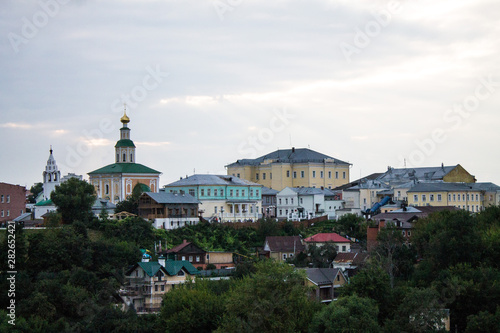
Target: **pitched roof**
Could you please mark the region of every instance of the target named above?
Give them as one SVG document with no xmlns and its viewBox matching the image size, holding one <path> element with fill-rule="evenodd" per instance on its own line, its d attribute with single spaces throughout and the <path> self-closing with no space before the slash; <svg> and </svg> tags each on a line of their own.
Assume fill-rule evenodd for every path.
<svg viewBox="0 0 500 333">
<path fill-rule="evenodd" d="M 53 202 L 49 199 L 47 200 L 41 201 L 35 204 L 36 207 L 47 206 L 54 206 Z"/>
<path fill-rule="evenodd" d="M 165 263 L 165 269 L 169 275 L 173 276 L 178 274 L 180 270 L 184 268 L 188 273 L 192 275 L 196 275 L 200 273 L 199 272 L 190 262 L 184 260 L 182 261 L 175 261 L 167 260 Z"/>
<path fill-rule="evenodd" d="M 329 189 L 325 188 L 321 189 L 322 188 L 306 187 L 290 187 L 288 188 L 295 192 L 299 195 L 318 195 L 333 196 L 337 194 L 335 193 Z"/>
<path fill-rule="evenodd" d="M 228 167 L 235 166 L 248 165 L 259 165 L 263 162 L 267 160 L 272 160 L 272 163 L 311 163 L 309 162 L 322 163 L 328 162 L 330 163 L 339 164 L 350 165 L 350 163 L 342 161 L 332 157 L 312 150 L 307 148 L 294 148 L 288 149 L 277 150 L 268 154 L 262 156 L 255 159 L 241 159 L 226 166 Z"/>
<path fill-rule="evenodd" d="M 176 246 L 171 249 L 168 250 L 164 253 L 176 253 L 178 252 L 187 246 L 191 244 L 191 242 L 187 242 L 187 240 L 182 240 L 184 241 L 180 244 Z"/>
<path fill-rule="evenodd" d="M 268 245 L 271 252 L 295 252 L 301 252 L 305 250 L 305 246 L 303 245 L 300 236 L 267 236 L 264 243 Z"/>
<path fill-rule="evenodd" d="M 181 194 L 173 193 L 162 191 L 158 192 L 160 193 L 147 192 L 142 195 L 151 197 L 154 201 L 160 204 L 199 204 L 200 202 L 194 197 L 189 194 Z"/>
<path fill-rule="evenodd" d="M 161 172 L 155 170 L 141 164 L 137 163 L 114 163 L 88 173 L 89 175 L 98 174 L 104 174 L 129 173 L 152 174 L 161 174 Z"/>
<path fill-rule="evenodd" d="M 139 262 L 131 269 L 126 273 L 129 274 L 138 266 L 142 268 L 149 277 L 155 276 L 160 270 L 164 270 L 168 275 L 173 276 L 178 274 L 180 270 L 184 268 L 189 274 L 194 275 L 199 274 L 199 272 L 192 264 L 187 261 L 176 261 L 167 260 L 165 263 L 165 268 L 156 261 L 144 262 Z"/>
<path fill-rule="evenodd" d="M 303 240 L 306 242 L 315 242 L 322 243 L 326 242 L 343 243 L 348 243 L 352 242 L 348 239 L 339 235 L 336 233 L 318 233 Z"/>
<path fill-rule="evenodd" d="M 175 182 L 169 184 L 164 187 L 185 186 L 213 185 L 236 186 L 257 186 L 261 187 L 262 185 L 245 180 L 234 176 L 222 175 L 201 174 L 197 174 L 179 180 Z"/>
<path fill-rule="evenodd" d="M 374 180 L 384 174 L 382 173 L 374 173 L 367 176 L 343 185 L 336 187 L 333 189 L 334 191 L 339 190 L 344 190 L 351 187 L 358 185 L 359 185 L 360 182 L 364 180 Z"/>
<path fill-rule="evenodd" d="M 263 186 L 261 191 L 263 196 L 268 195 L 275 195 L 280 191 L 273 189 Z"/>
<path fill-rule="evenodd" d="M 318 285 L 333 284 L 336 280 L 337 274 L 341 274 L 339 268 L 306 268 L 305 270 L 308 279 L 315 284 Z"/>
<path fill-rule="evenodd" d="M 385 182 L 396 181 L 406 181 L 411 179 L 424 180 L 442 180 L 444 176 L 445 176 L 453 170 L 459 165 L 450 166 L 446 166 L 442 165 L 437 167 L 429 167 L 407 168 L 390 168 L 382 175 L 377 179 Z"/>
<path fill-rule="evenodd" d="M 334 260 L 334 262 L 339 263 L 349 263 L 358 264 L 363 262 L 368 258 L 369 254 L 367 253 L 349 252 L 351 253 L 338 253 Z"/>
<path fill-rule="evenodd" d="M 490 182 L 484 183 L 461 183 L 439 182 L 421 182 L 417 183 L 407 191 L 408 193 L 415 192 L 441 192 L 462 191 L 466 192 L 467 191 L 500 191 L 500 187 L 495 184 Z"/>
</svg>

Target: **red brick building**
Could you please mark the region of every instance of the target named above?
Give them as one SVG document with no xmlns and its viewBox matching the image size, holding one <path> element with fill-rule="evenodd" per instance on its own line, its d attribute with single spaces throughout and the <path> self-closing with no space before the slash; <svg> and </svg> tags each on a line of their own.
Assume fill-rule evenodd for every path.
<svg viewBox="0 0 500 333">
<path fill-rule="evenodd" d="M 26 200 L 26 188 L 23 186 L 16 185 L 0 182 L 0 224 L 10 221 L 21 215 L 25 212 Z"/>
</svg>

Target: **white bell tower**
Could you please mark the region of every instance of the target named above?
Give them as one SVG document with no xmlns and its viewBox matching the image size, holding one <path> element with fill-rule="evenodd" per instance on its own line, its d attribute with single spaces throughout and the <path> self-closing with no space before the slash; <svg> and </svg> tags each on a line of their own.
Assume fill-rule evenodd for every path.
<svg viewBox="0 0 500 333">
<path fill-rule="evenodd" d="M 55 160 L 53 156 L 52 145 L 50 148 L 50 153 L 45 170 L 43 173 L 43 182 L 44 200 L 49 200 L 51 192 L 54 191 L 56 186 L 60 184 L 60 180 L 61 176 L 60 171 L 59 171 Z"/>
</svg>

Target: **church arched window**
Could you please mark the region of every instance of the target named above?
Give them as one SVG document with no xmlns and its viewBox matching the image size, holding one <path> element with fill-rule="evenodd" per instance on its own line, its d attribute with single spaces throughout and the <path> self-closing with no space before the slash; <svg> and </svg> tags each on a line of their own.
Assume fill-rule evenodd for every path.
<svg viewBox="0 0 500 333">
<path fill-rule="evenodd" d="M 54 174 L 54 181 L 57 181 L 57 174 Z"/>
<path fill-rule="evenodd" d="M 126 155 L 127 154 L 123 153 L 123 162 L 126 162 Z"/>
<path fill-rule="evenodd" d="M 133 162 L 133 155 L 131 152 L 130 157 L 130 162 Z"/>
</svg>

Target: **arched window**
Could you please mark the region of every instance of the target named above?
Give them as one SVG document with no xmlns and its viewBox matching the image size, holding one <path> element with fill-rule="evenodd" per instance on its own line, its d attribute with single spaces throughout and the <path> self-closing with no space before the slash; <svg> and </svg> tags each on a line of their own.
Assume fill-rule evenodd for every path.
<svg viewBox="0 0 500 333">
<path fill-rule="evenodd" d="M 123 162 L 126 162 L 126 155 L 127 154 L 123 153 Z"/>
<path fill-rule="evenodd" d="M 105 194 L 109 194 L 109 186 L 107 183 L 105 186 Z"/>
<path fill-rule="evenodd" d="M 116 157 L 116 162 L 119 162 L 119 155 L 117 152 Z"/>
<path fill-rule="evenodd" d="M 57 174 L 54 174 L 54 181 L 57 181 Z"/>
<path fill-rule="evenodd" d="M 51 181 L 51 174 L 48 174 L 48 181 Z"/>
<path fill-rule="evenodd" d="M 130 162 L 133 162 L 133 155 L 134 154 L 130 153 Z"/>
</svg>

